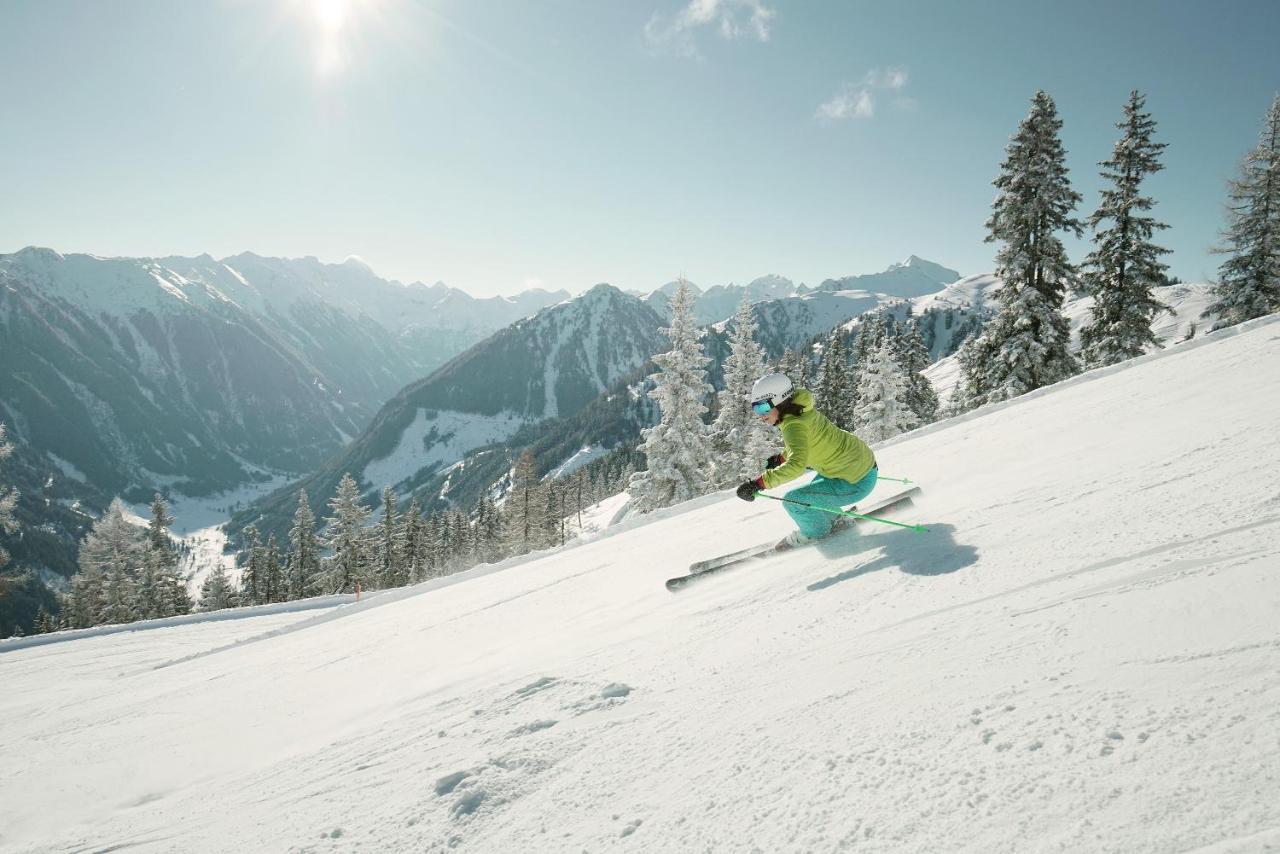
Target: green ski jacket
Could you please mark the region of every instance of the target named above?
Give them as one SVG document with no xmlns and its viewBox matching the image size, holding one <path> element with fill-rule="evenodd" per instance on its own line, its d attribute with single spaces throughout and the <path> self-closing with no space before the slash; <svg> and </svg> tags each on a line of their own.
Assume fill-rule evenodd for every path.
<svg viewBox="0 0 1280 854">
<path fill-rule="evenodd" d="M 813 395 L 807 389 L 797 389 L 791 399 L 803 409 L 802 415 L 783 417 L 779 425 L 784 441 L 784 464 L 765 472 L 759 479 L 764 488 L 772 488 L 799 477 L 809 468 L 828 478 L 836 478 L 851 482 L 859 482 L 876 464 L 874 455 L 868 446 L 854 435 L 837 427 L 815 409 Z"/>
</svg>

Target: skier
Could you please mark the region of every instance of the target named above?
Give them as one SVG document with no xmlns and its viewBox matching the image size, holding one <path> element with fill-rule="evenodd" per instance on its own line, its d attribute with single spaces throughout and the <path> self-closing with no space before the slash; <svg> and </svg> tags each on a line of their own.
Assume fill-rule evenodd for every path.
<svg viewBox="0 0 1280 854">
<path fill-rule="evenodd" d="M 815 409 L 812 393 L 804 388 L 794 389 L 791 380 L 783 373 L 770 373 L 753 383 L 750 400 L 753 412 L 766 423 L 781 428 L 785 451 L 768 459 L 765 472 L 758 477 L 744 482 L 735 492 L 744 501 L 753 501 L 759 492 L 793 480 L 810 468 L 817 473 L 810 483 L 786 493 L 788 498 L 835 510 L 856 503 L 872 492 L 878 476 L 877 464 L 870 448 L 852 433 L 840 429 Z M 841 517 L 824 511 L 788 503 L 784 506 L 798 527 L 778 544 L 782 547 L 800 546 L 831 534 L 834 521 Z"/>
</svg>

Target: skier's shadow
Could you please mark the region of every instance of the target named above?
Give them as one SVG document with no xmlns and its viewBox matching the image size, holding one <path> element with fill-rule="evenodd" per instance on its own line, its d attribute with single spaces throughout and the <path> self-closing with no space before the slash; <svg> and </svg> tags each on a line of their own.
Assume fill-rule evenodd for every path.
<svg viewBox="0 0 1280 854">
<path fill-rule="evenodd" d="M 958 544 L 954 539 L 955 529 L 953 525 L 931 524 L 925 532 L 898 530 L 870 535 L 861 533 L 838 537 L 818 545 L 819 551 L 832 560 L 837 561 L 856 555 L 864 555 L 877 549 L 882 551 L 880 557 L 870 563 L 834 575 L 808 585 L 807 590 L 816 591 L 880 570 L 896 568 L 910 575 L 935 576 L 953 573 L 972 565 L 977 561 L 978 553 L 976 547 Z"/>
</svg>

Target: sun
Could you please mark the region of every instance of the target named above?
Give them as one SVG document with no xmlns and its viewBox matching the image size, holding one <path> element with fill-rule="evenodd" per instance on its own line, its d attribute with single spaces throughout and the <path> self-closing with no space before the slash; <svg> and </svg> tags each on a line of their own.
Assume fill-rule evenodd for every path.
<svg viewBox="0 0 1280 854">
<path fill-rule="evenodd" d="M 330 35 L 336 35 L 341 32 L 347 20 L 351 0 L 312 0 L 312 12 L 316 24 L 321 32 Z"/>
</svg>

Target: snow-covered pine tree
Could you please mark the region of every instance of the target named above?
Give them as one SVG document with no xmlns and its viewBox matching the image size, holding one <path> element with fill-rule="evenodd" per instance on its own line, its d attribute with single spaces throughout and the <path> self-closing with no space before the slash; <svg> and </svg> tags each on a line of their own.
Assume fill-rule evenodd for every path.
<svg viewBox="0 0 1280 854">
<path fill-rule="evenodd" d="M 72 606 L 76 627 L 85 627 L 107 623 L 124 623 L 136 619 L 137 575 L 142 561 L 143 541 L 140 530 L 126 520 L 124 504 L 117 498 L 112 501 L 106 512 L 94 525 L 81 544 L 78 559 L 81 569 L 72 582 Z"/>
<path fill-rule="evenodd" d="M 422 551 L 421 545 L 423 526 L 420 506 L 415 496 L 411 501 L 409 507 L 401 517 L 401 538 L 403 551 L 404 571 L 408 583 L 415 584 L 423 580 Z"/>
<path fill-rule="evenodd" d="M 1134 90 L 1124 108 L 1125 119 L 1116 126 L 1123 131 L 1110 159 L 1101 163 L 1101 175 L 1112 185 L 1103 189 L 1101 203 L 1088 222 L 1094 233 L 1095 248 L 1084 264 L 1083 281 L 1086 292 L 1094 298 L 1090 320 L 1081 328 L 1082 358 L 1088 368 L 1115 364 L 1142 354 L 1146 348 L 1160 346 L 1150 326 L 1156 315 L 1170 309 L 1153 297 L 1152 289 L 1163 283 L 1167 266 L 1158 259 L 1169 251 L 1151 242 L 1153 231 L 1169 227 L 1146 214 L 1154 206 L 1151 197 L 1141 195 L 1142 179 L 1164 168 L 1158 159 L 1166 144 L 1152 141 L 1155 123 L 1143 110 L 1146 99 Z M 1107 228 L 1099 228 L 1105 220 L 1112 224 Z"/>
<path fill-rule="evenodd" d="M 895 336 L 885 335 L 877 348 L 870 355 L 861 372 L 858 407 L 856 414 L 859 436 L 868 443 L 880 442 L 919 426 L 920 420 L 910 407 L 908 400 L 909 393 L 907 379 L 896 355 Z"/>
<path fill-rule="evenodd" d="M 854 392 L 852 372 L 848 357 L 843 330 L 837 327 L 830 333 L 825 347 L 814 393 L 817 399 L 817 406 L 828 419 L 842 429 L 852 429 L 854 421 Z"/>
<path fill-rule="evenodd" d="M 918 324 L 914 322 L 903 323 L 898 340 L 898 350 L 907 385 L 907 405 L 917 417 L 921 425 L 931 423 L 938 418 L 939 400 L 932 383 L 921 373 L 931 365 L 930 354 Z"/>
<path fill-rule="evenodd" d="M 328 502 L 333 515 L 325 520 L 324 544 L 334 552 L 330 560 L 330 571 L 325 583 L 326 591 L 332 593 L 347 593 L 354 592 L 358 583 L 365 590 L 368 586 L 365 575 L 368 566 L 365 524 L 370 515 L 370 510 L 361 503 L 359 486 L 348 472 L 341 480 L 336 495 Z"/>
<path fill-rule="evenodd" d="M 14 512 L 18 497 L 17 489 L 7 487 L 0 483 L 0 534 L 8 534 L 16 532 L 17 526 L 14 516 Z M 0 421 L 0 462 L 9 457 L 13 451 L 13 446 L 6 438 L 6 425 Z M 0 545 L 0 569 L 9 561 L 9 553 Z M 0 578 L 0 594 L 4 588 L 4 581 Z"/>
<path fill-rule="evenodd" d="M 179 557 L 169 536 L 168 529 L 175 521 L 164 498 L 156 492 L 151 507 L 151 516 L 144 546 L 142 578 L 139 594 L 140 619 L 174 616 L 191 613 L 192 603 L 187 588 L 178 573 Z"/>
<path fill-rule="evenodd" d="M 1204 317 L 1217 316 L 1215 330 L 1280 311 L 1280 94 L 1277 94 L 1267 114 L 1259 145 L 1247 155 L 1240 169 L 1240 177 L 1230 182 L 1227 226 L 1222 235 L 1224 244 L 1216 252 L 1229 256 L 1219 269 L 1219 281 L 1213 289 L 1215 300 L 1204 313 Z"/>
<path fill-rule="evenodd" d="M 206 577 L 202 585 L 198 605 L 200 611 L 211 611 L 234 607 L 236 603 L 236 595 L 234 586 L 228 576 L 224 564 L 219 560 Z"/>
<path fill-rule="evenodd" d="M 1058 134 L 1062 125 L 1052 98 L 1042 91 L 1036 91 L 1030 112 L 1006 148 L 1007 157 L 994 184 L 1000 190 L 993 204 L 986 242 L 1000 242 L 995 271 L 1004 284 L 993 297 L 1001 307 L 975 343 L 968 363 L 972 372 L 964 375 L 965 395 L 974 405 L 1009 399 L 1067 378 L 1080 370 L 1069 350 L 1070 326 L 1062 311 L 1065 294 L 1076 273 L 1056 232 L 1082 233 L 1082 225 L 1071 213 L 1082 198 L 1070 188 L 1064 150 Z"/>
<path fill-rule="evenodd" d="M 398 499 L 396 492 L 391 486 L 385 486 L 382 495 L 383 514 L 375 529 L 374 538 L 377 544 L 377 568 L 380 586 L 386 588 L 398 587 L 409 583 L 404 559 L 405 547 L 405 537 L 400 515 L 397 511 Z"/>
<path fill-rule="evenodd" d="M 301 488 L 298 495 L 298 505 L 289 535 L 292 557 L 292 571 L 289 581 L 291 599 L 299 599 L 314 595 L 320 591 L 320 545 L 315 528 L 315 516 L 309 505 L 307 493 Z"/>
<path fill-rule="evenodd" d="M 240 579 L 239 604 L 245 606 L 262 604 L 265 590 L 265 548 L 262 542 L 260 533 L 256 525 L 248 524 L 244 531 L 245 548 L 240 554 L 240 564 L 241 568 Z"/>
<path fill-rule="evenodd" d="M 776 431 L 769 427 L 751 412 L 749 397 L 752 384 L 765 373 L 765 361 L 763 351 L 755 339 L 757 324 L 750 300 L 745 294 L 736 314 L 730 343 L 731 351 L 723 365 L 725 389 L 718 394 L 719 412 L 709 431 L 713 457 L 716 488 L 728 488 L 760 474 L 767 458 L 781 450 Z"/>
<path fill-rule="evenodd" d="M 670 304 L 672 315 L 671 326 L 663 330 L 671 345 L 671 350 L 653 357 L 660 370 L 653 376 L 655 387 L 648 393 L 659 405 L 662 417 L 658 424 L 642 431 L 643 441 L 639 449 L 645 455 L 647 468 L 633 474 L 628 487 L 635 510 L 647 512 L 685 501 L 710 491 L 713 481 L 713 462 L 707 428 L 701 418 L 708 409 L 705 402 L 714 389 L 707 381 L 706 367 L 709 360 L 704 354 L 693 316 L 693 296 L 688 282 L 681 277 L 679 289 Z"/>
<path fill-rule="evenodd" d="M 809 388 L 812 366 L 807 356 L 800 352 L 792 349 L 786 349 L 778 363 L 777 370 L 788 377 L 796 388 Z"/>
<path fill-rule="evenodd" d="M 271 603 L 283 601 L 284 586 L 284 569 L 281 563 L 281 555 L 275 532 L 269 535 L 265 550 L 263 573 L 264 590 L 262 598 L 264 603 Z"/>
</svg>

